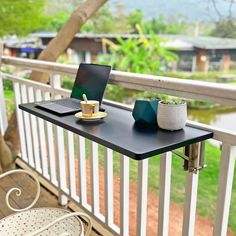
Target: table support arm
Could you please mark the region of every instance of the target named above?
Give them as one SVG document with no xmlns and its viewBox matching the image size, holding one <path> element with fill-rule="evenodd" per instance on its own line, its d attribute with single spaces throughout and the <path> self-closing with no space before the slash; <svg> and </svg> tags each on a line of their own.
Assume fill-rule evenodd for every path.
<svg viewBox="0 0 236 236">
<path fill-rule="evenodd" d="M 184 159 L 184 163 L 183 167 L 185 171 L 196 173 L 200 170 L 206 167 L 206 164 L 204 163 L 205 155 L 205 141 L 202 141 L 202 142 L 189 145 L 184 148 L 184 153 L 182 153 L 176 150 L 173 150 L 172 152 L 183 159 Z"/>
</svg>

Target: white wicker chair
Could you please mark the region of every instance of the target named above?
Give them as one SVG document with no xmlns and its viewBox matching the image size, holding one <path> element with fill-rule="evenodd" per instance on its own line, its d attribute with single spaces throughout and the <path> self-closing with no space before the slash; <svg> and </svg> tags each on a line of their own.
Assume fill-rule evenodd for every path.
<svg viewBox="0 0 236 236">
<path fill-rule="evenodd" d="M 23 209 L 17 209 L 11 206 L 9 199 L 10 195 L 14 193 L 18 196 L 22 195 L 21 194 L 21 190 L 18 188 L 12 188 L 7 192 L 5 200 L 8 207 L 17 213 L 12 214 L 0 220 L 0 235 L 3 236 L 19 235 L 30 236 L 36 235 L 49 236 L 59 235 L 63 236 L 68 235 L 84 236 L 84 228 L 82 223 L 78 216 L 85 217 L 88 223 L 87 232 L 86 230 L 85 236 L 90 235 L 92 225 L 90 217 L 86 214 L 78 212 L 71 212 L 63 209 L 57 208 L 32 208 L 37 201 L 39 197 L 40 193 L 40 186 L 39 182 L 35 176 L 31 172 L 18 169 L 20 170 L 12 170 L 0 175 L 0 179 L 1 179 L 8 175 L 16 173 L 25 173 L 31 176 L 35 181 L 37 187 L 37 191 L 36 196 L 33 202 L 27 207 Z"/>
</svg>

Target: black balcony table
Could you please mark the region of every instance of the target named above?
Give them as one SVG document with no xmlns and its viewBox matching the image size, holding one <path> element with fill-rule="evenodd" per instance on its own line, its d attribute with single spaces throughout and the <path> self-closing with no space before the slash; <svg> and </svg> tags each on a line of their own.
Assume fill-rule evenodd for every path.
<svg viewBox="0 0 236 236">
<path fill-rule="evenodd" d="M 81 136 L 98 143 L 104 146 L 136 160 L 142 160 L 153 156 L 159 154 L 174 150 L 183 147 L 202 142 L 213 137 L 213 133 L 211 132 L 187 126 L 184 129 L 176 131 L 166 131 L 161 129 L 156 126 L 144 127 L 137 126 L 134 122 L 131 111 L 118 106 L 103 104 L 108 116 L 100 121 L 92 122 L 86 122 L 79 120 L 73 115 L 59 116 L 48 111 L 38 108 L 35 103 L 29 103 L 25 104 L 20 104 L 19 108 L 26 112 L 34 115 Z"/>
</svg>

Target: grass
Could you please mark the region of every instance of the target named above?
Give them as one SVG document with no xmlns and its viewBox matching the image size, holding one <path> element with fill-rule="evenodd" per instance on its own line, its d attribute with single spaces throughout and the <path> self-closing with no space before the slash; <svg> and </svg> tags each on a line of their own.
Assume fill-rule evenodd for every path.
<svg viewBox="0 0 236 236">
<path fill-rule="evenodd" d="M 7 115 L 9 117 L 11 113 L 14 109 L 15 108 L 14 93 L 12 90 L 4 90 L 5 104 Z"/>
<path fill-rule="evenodd" d="M 197 213 L 202 216 L 206 217 L 213 221 L 214 221 L 216 202 L 218 183 L 218 178 L 220 163 L 220 159 L 221 151 L 217 148 L 208 142 L 206 142 L 205 164 L 206 163 L 208 167 L 200 171 L 199 180 L 198 191 L 197 206 Z M 186 172 L 182 169 L 183 164 L 183 160 L 175 155 L 174 154 L 172 160 L 171 183 L 171 201 L 180 205 L 182 207 L 184 202 L 185 182 L 185 178 Z M 148 182 L 149 188 L 153 190 L 158 193 L 159 189 L 159 180 L 160 160 L 160 156 L 155 156 L 149 159 L 149 167 Z M 234 180 L 231 203 L 229 222 L 229 230 L 236 232 L 236 184 Z M 131 181 L 137 181 L 137 161 L 130 159 L 130 177 Z M 114 173 L 118 176 L 120 167 L 119 160 L 120 154 L 114 152 Z M 103 165 L 103 153 L 102 148 L 103 147 L 99 146 L 100 164 Z M 234 179 L 236 178 L 236 175 L 234 175 Z"/>
<path fill-rule="evenodd" d="M 210 71 L 206 74 L 205 72 L 193 72 L 195 73 L 187 72 L 166 72 L 160 73 L 160 75 L 165 76 L 177 78 L 187 79 L 198 80 L 202 80 L 206 81 L 206 80 L 214 82 L 216 81 L 224 83 L 225 82 L 224 77 L 229 75 L 232 76 L 236 76 L 236 72 L 235 70 L 231 70 L 227 72 L 219 71 Z"/>
<path fill-rule="evenodd" d="M 236 85 L 236 81 L 234 81 L 232 82 L 226 84 L 232 85 Z"/>
<path fill-rule="evenodd" d="M 220 150 L 207 142 L 206 147 L 205 161 L 208 167 L 200 172 L 199 181 L 198 193 L 197 206 L 197 213 L 200 215 L 205 216 L 214 221 L 217 191 L 218 183 L 218 178 L 220 162 Z M 182 206 L 184 201 L 184 196 L 185 176 L 186 172 L 184 172 L 182 167 L 183 163 L 182 159 L 174 155 L 172 159 L 171 184 L 171 201 L 178 204 Z M 149 188 L 158 193 L 159 189 L 159 174 L 160 160 L 159 156 L 155 156 L 149 159 Z M 236 232 L 236 181 L 234 181 L 232 195 L 231 200 L 231 204 L 229 222 L 229 229 Z M 5 90 L 4 93 L 6 105 L 8 116 L 14 108 L 14 95 L 13 91 L 9 91 Z M 130 159 L 130 177 L 131 181 L 137 181 L 137 161 Z M 120 165 L 120 154 L 115 152 L 114 153 L 114 171 L 115 175 L 119 175 Z M 103 165 L 104 155 L 104 148 L 99 144 L 99 161 L 100 165 Z M 86 151 L 89 155 L 89 151 L 88 147 L 89 141 L 86 141 L 87 150 Z M 236 175 L 234 175 L 234 180 L 236 177 Z"/>
</svg>

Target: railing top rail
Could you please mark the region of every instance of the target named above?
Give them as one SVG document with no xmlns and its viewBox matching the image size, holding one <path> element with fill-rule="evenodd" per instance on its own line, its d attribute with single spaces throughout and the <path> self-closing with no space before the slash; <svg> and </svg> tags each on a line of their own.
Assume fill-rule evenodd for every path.
<svg viewBox="0 0 236 236">
<path fill-rule="evenodd" d="M 2 56 L 2 64 L 16 66 L 33 70 L 41 71 L 51 73 L 55 73 L 69 75 L 73 75 L 73 77 L 76 73 L 78 68 L 78 66 L 74 65 L 63 64 L 54 62 L 51 62 L 39 60 L 29 59 L 21 58 L 6 56 Z"/>
<path fill-rule="evenodd" d="M 232 86 L 223 84 L 199 81 L 193 80 L 189 80 L 174 78 L 159 76 L 116 71 L 113 70 L 111 73 L 111 77 L 109 82 L 120 85 L 127 88 L 166 94 L 187 98 L 199 100 L 203 100 L 224 105 L 232 106 L 236 106 L 236 86 Z M 74 65 L 66 65 L 52 62 L 48 62 L 37 60 L 17 58 L 13 57 L 3 56 L 2 59 L 2 63 L 5 64 L 22 67 L 29 69 L 47 72 L 52 73 L 64 74 L 72 76 L 75 76 L 78 66 Z"/>
<path fill-rule="evenodd" d="M 213 139 L 226 143 L 236 146 L 236 133 L 216 127 L 199 123 L 198 122 L 188 121 L 188 125 L 192 127 L 199 128 L 204 130 L 213 132 L 214 134 Z M 38 82 L 25 79 L 12 75 L 4 73 L 2 73 L 3 80 L 4 79 L 11 80 L 11 81 L 22 84 L 25 84 L 26 86 L 33 87 L 36 89 L 40 89 L 44 91 L 54 92 L 64 96 L 68 96 L 70 95 L 70 91 L 66 89 L 60 88 L 54 88 L 54 89 L 49 85 L 43 84 Z M 104 103 L 107 104 L 129 110 L 132 110 L 132 107 L 124 104 L 108 100 L 104 100 Z"/>
</svg>

